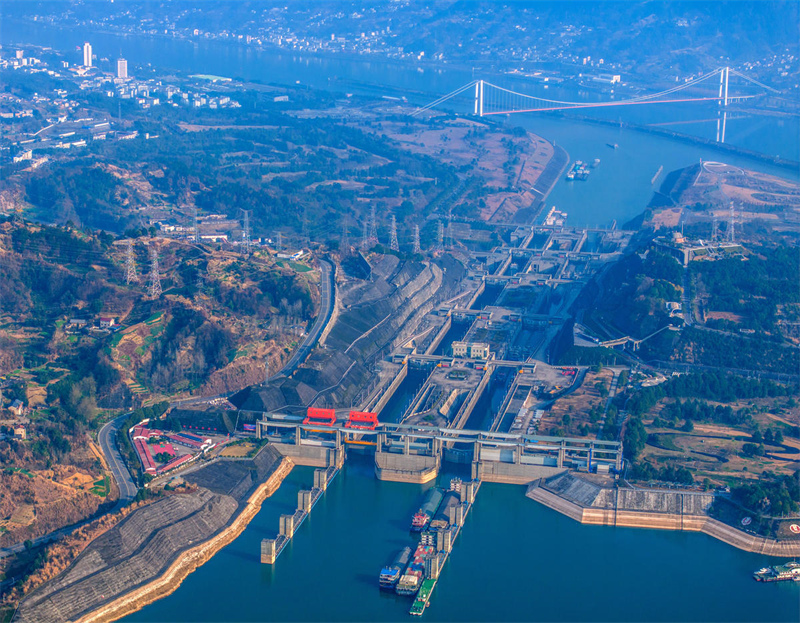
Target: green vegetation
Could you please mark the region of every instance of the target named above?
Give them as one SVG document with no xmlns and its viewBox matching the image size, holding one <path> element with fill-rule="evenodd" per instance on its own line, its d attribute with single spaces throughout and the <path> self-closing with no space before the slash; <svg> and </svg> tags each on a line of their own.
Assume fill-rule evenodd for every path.
<svg viewBox="0 0 800 623">
<path fill-rule="evenodd" d="M 778 476 L 771 474 L 766 474 L 756 482 L 748 482 L 733 487 L 731 491 L 732 499 L 747 509 L 759 515 L 783 516 L 795 513 L 800 509 L 800 482 L 796 476 Z"/>
<path fill-rule="evenodd" d="M 739 322 L 724 320 L 708 320 L 707 326 L 737 331 L 740 327 L 763 332 L 777 332 L 778 306 L 800 303 L 800 288 L 795 284 L 787 283 L 787 275 L 797 275 L 800 270 L 800 256 L 795 248 L 778 246 L 773 248 L 756 247 L 747 257 L 745 262 L 742 258 L 732 258 L 709 262 L 694 262 L 691 266 L 692 274 L 698 281 L 706 299 L 706 309 L 716 311 L 729 312 L 741 318 Z"/>
</svg>

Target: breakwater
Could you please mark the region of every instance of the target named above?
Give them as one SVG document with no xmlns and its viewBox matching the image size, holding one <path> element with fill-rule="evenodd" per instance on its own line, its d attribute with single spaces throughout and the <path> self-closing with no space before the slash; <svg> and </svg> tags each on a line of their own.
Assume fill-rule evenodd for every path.
<svg viewBox="0 0 800 623">
<path fill-rule="evenodd" d="M 583 524 L 698 532 L 702 532 L 742 550 L 771 556 L 794 557 L 800 556 L 800 541 L 780 541 L 746 533 L 708 516 L 708 511 L 714 499 L 713 495 L 703 493 L 611 488 L 603 487 L 568 474 L 564 474 L 545 480 L 537 481 L 528 486 L 526 496 Z"/>
</svg>

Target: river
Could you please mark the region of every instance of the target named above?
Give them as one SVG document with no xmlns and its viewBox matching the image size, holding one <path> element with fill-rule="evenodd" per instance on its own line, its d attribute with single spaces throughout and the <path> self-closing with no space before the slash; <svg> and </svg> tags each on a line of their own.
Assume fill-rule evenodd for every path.
<svg viewBox="0 0 800 623">
<path fill-rule="evenodd" d="M 765 584 L 752 581 L 751 572 L 774 560 L 735 549 L 704 534 L 581 525 L 525 497 L 522 486 L 485 484 L 445 567 L 423 621 L 797 621 L 800 610 L 800 586 L 786 583 Z M 273 566 L 259 564 L 260 539 L 273 537 L 277 531 L 279 515 L 294 510 L 298 489 L 310 486 L 313 469 L 297 467 L 265 505 L 243 534 L 185 580 L 175 593 L 127 617 L 124 621 L 409 621 L 410 600 L 379 591 L 376 574 L 410 539 L 408 528 L 411 516 L 420 503 L 424 486 L 377 481 L 374 477 L 371 457 L 352 457 Z"/>
</svg>

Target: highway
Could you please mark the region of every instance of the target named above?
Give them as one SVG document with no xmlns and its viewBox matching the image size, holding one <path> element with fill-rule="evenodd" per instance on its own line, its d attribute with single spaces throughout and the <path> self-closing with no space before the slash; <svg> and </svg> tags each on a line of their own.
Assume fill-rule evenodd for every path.
<svg viewBox="0 0 800 623">
<path fill-rule="evenodd" d="M 115 512 L 134 498 L 139 490 L 134 482 L 121 456 L 116 441 L 116 434 L 120 427 L 131 414 L 126 413 L 105 424 L 101 429 L 98 435 L 98 441 L 118 486 L 120 494 L 118 503 L 112 512 Z"/>
<path fill-rule="evenodd" d="M 290 376 L 305 360 L 317 343 L 333 312 L 334 295 L 333 266 L 327 261 L 320 258 L 319 263 L 321 272 L 320 279 L 320 310 L 312 328 L 303 342 L 297 349 L 292 357 L 282 369 L 279 375 Z"/>
</svg>

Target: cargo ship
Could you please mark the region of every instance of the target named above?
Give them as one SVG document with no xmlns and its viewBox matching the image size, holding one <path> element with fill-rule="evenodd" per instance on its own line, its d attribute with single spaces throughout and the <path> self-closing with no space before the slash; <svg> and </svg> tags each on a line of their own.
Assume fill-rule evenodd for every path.
<svg viewBox="0 0 800 623">
<path fill-rule="evenodd" d="M 756 581 L 767 582 L 790 581 L 800 581 L 800 563 L 792 561 L 784 564 L 770 567 L 766 567 L 754 572 L 753 576 Z"/>
<path fill-rule="evenodd" d="M 443 494 L 441 490 L 437 488 L 432 488 L 428 492 L 424 501 L 418 512 L 413 516 L 411 526 L 411 531 L 416 532 L 422 532 L 435 514 L 443 498 Z"/>
<path fill-rule="evenodd" d="M 397 556 L 391 565 L 385 567 L 381 570 L 379 578 L 379 584 L 381 589 L 391 590 L 395 588 L 400 578 L 403 571 L 408 564 L 411 554 L 411 547 L 405 547 Z"/>
<path fill-rule="evenodd" d="M 417 593 L 423 581 L 425 572 L 425 559 L 435 554 L 435 548 L 431 545 L 426 545 L 420 544 L 415 551 L 412 559 L 402 576 L 397 583 L 395 590 L 399 595 L 412 596 Z"/>
<path fill-rule="evenodd" d="M 579 160 L 573 164 L 573 166 L 567 174 L 566 179 L 571 181 L 574 180 L 578 180 L 585 181 L 589 176 L 591 172 L 589 168 L 586 164 Z"/>
<path fill-rule="evenodd" d="M 450 520 L 448 514 L 448 509 L 457 505 L 460 504 L 460 494 L 452 490 L 447 492 L 438 510 L 430 524 L 430 528 L 434 530 L 438 529 L 447 528 L 450 524 Z"/>
</svg>

